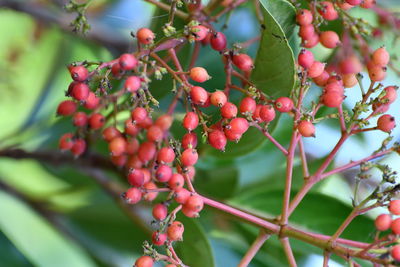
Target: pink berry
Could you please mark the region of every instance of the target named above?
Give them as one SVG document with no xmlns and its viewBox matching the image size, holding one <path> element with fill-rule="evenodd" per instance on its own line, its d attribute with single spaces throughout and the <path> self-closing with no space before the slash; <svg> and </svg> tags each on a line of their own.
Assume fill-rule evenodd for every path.
<svg viewBox="0 0 400 267">
<path fill-rule="evenodd" d="M 179 187 L 175 189 L 174 194 L 174 199 L 177 203 L 182 204 L 184 204 L 190 196 L 191 194 L 187 189 L 180 187 Z"/>
<path fill-rule="evenodd" d="M 210 79 L 211 77 L 208 75 L 207 70 L 201 67 L 195 67 L 191 69 L 189 73 L 190 78 L 195 81 L 198 82 L 202 83 Z"/>
<path fill-rule="evenodd" d="M 302 49 L 299 54 L 298 57 L 298 64 L 304 68 L 304 69 L 308 69 L 309 68 L 313 65 L 314 61 L 314 56 L 312 52 L 308 50 L 304 49 Z"/>
<path fill-rule="evenodd" d="M 160 127 L 163 131 L 167 131 L 171 127 L 173 122 L 173 118 L 172 116 L 167 114 L 164 114 L 162 115 L 156 119 L 155 124 Z"/>
<path fill-rule="evenodd" d="M 381 47 L 381 48 L 376 49 L 373 53 L 371 58 L 373 63 L 376 65 L 381 66 L 385 66 L 389 63 L 390 59 L 390 56 L 385 47 Z"/>
<path fill-rule="evenodd" d="M 184 229 L 184 225 L 180 222 L 178 221 L 174 221 L 167 229 L 167 235 L 169 240 L 172 241 L 177 241 L 182 240 L 183 236 Z"/>
<path fill-rule="evenodd" d="M 74 142 L 73 138 L 73 134 L 71 133 L 66 133 L 60 138 L 59 143 L 59 149 L 63 151 L 66 150 L 70 150 L 73 146 Z"/>
<path fill-rule="evenodd" d="M 306 9 L 302 9 L 300 10 L 299 10 L 296 16 L 296 20 L 299 25 L 307 25 L 311 24 L 313 20 L 313 16 L 311 12 L 312 11 L 310 11 Z"/>
<path fill-rule="evenodd" d="M 323 104 L 328 107 L 332 107 L 336 108 L 340 106 L 342 103 L 344 98 L 343 95 L 337 92 L 327 92 L 322 95 L 322 99 L 321 99 Z"/>
<path fill-rule="evenodd" d="M 139 43 L 146 45 L 153 43 L 154 39 L 155 39 L 155 35 L 150 29 L 146 28 L 141 28 L 137 31 L 136 35 L 137 39 L 138 39 Z"/>
<path fill-rule="evenodd" d="M 217 51 L 221 51 L 225 49 L 227 44 L 227 40 L 225 35 L 221 32 L 216 32 L 218 33 L 213 34 L 210 39 L 210 43 L 212 48 Z"/>
<path fill-rule="evenodd" d="M 322 45 L 328 48 L 333 48 L 337 47 L 340 43 L 339 37 L 336 32 L 332 31 L 325 31 L 320 34 L 320 41 Z"/>
<path fill-rule="evenodd" d="M 326 85 L 328 80 L 330 76 L 328 72 L 324 70 L 322 74 L 314 78 L 313 79 L 314 83 L 319 86 L 324 86 Z"/>
<path fill-rule="evenodd" d="M 384 99 L 385 103 L 390 104 L 394 102 L 396 100 L 397 96 L 397 86 L 389 86 L 385 88 L 384 87 L 385 94 L 382 98 L 383 101 Z"/>
<path fill-rule="evenodd" d="M 183 120 L 183 127 L 189 131 L 192 131 L 196 129 L 199 123 L 199 119 L 197 114 L 194 112 L 187 112 Z"/>
<path fill-rule="evenodd" d="M 152 201 L 157 197 L 158 193 L 159 192 L 148 192 L 143 195 L 143 199 L 146 201 Z M 149 190 L 153 190 L 157 189 L 157 185 L 152 182 L 148 182 L 143 185 L 144 189 Z"/>
<path fill-rule="evenodd" d="M 340 64 L 340 70 L 342 74 L 354 74 L 358 73 L 362 71 L 362 65 L 358 58 L 357 57 L 353 55 L 353 56 L 348 57 L 341 61 Z"/>
<path fill-rule="evenodd" d="M 215 106 L 220 107 L 224 106 L 227 102 L 227 98 L 226 94 L 222 91 L 215 91 L 217 92 L 213 92 L 210 96 L 210 100 L 211 104 Z"/>
<path fill-rule="evenodd" d="M 198 154 L 196 150 L 194 149 L 188 148 L 182 152 L 181 158 L 181 162 L 183 166 L 191 166 L 195 165 L 198 159 Z"/>
<path fill-rule="evenodd" d="M 124 86 L 124 88 L 128 91 L 133 93 L 140 89 L 141 85 L 141 79 L 137 76 L 129 76 L 126 80 Z"/>
<path fill-rule="evenodd" d="M 85 140 L 80 138 L 75 139 L 75 140 L 71 149 L 72 154 L 75 156 L 79 156 L 83 154 L 86 150 L 87 145 Z"/>
<path fill-rule="evenodd" d="M 127 71 L 132 70 L 138 66 L 138 60 L 131 54 L 126 53 L 121 55 L 118 60 L 118 65 L 120 69 Z M 116 64 L 113 66 L 117 66 L 117 64 Z"/>
<path fill-rule="evenodd" d="M 391 230 L 392 230 L 394 234 L 399 235 L 400 233 L 400 218 L 396 218 L 398 219 L 393 220 L 391 224 Z"/>
<path fill-rule="evenodd" d="M 62 102 L 61 102 L 58 107 L 57 110 L 57 114 L 61 116 L 68 116 L 74 114 L 77 109 L 77 105 L 74 101 L 70 100 L 66 100 Z"/>
<path fill-rule="evenodd" d="M 236 54 L 238 55 L 234 55 L 232 60 L 235 66 L 239 68 L 240 70 L 245 71 L 249 71 L 253 69 L 254 67 L 252 58 L 246 54 Z"/>
<path fill-rule="evenodd" d="M 131 169 L 128 174 L 128 178 L 127 176 L 128 181 L 132 186 L 141 187 L 144 183 L 144 173 L 139 169 Z"/>
<path fill-rule="evenodd" d="M 195 26 L 191 27 L 191 32 L 194 37 L 194 38 L 196 41 L 200 41 L 204 40 L 207 36 L 209 32 L 209 29 L 206 27 L 202 25 L 197 25 L 199 26 Z"/>
<path fill-rule="evenodd" d="M 222 131 L 218 130 L 213 130 L 212 132 L 208 133 L 208 141 L 210 144 L 210 145 L 219 150 L 224 151 L 227 141 L 225 134 Z"/>
<path fill-rule="evenodd" d="M 228 119 L 236 117 L 238 110 L 235 104 L 231 103 L 232 102 L 227 102 L 226 104 L 222 106 L 220 110 L 221 112 L 221 116 Z"/>
<path fill-rule="evenodd" d="M 293 102 L 290 98 L 286 97 L 279 97 L 275 102 L 275 108 L 280 112 L 288 112 L 292 110 L 294 106 Z"/>
<path fill-rule="evenodd" d="M 314 35 L 312 35 L 308 38 L 304 38 L 302 44 L 305 48 L 312 48 L 316 46 L 319 42 L 319 35 L 315 33 L 312 34 Z"/>
<path fill-rule="evenodd" d="M 152 241 L 154 245 L 159 246 L 164 245 L 164 243 L 165 243 L 167 239 L 167 235 L 165 233 L 161 233 L 157 231 L 155 231 L 152 235 Z"/>
<path fill-rule="evenodd" d="M 332 2 L 325 1 L 320 3 L 322 8 L 319 11 L 319 12 L 324 19 L 329 21 L 334 20 L 336 20 L 338 17 L 339 16 L 337 11 L 336 11 Z"/>
<path fill-rule="evenodd" d="M 376 217 L 375 222 L 375 226 L 378 231 L 385 231 L 389 229 L 391 225 L 392 221 L 392 219 L 390 215 L 388 214 L 380 214 L 380 215 Z"/>
<path fill-rule="evenodd" d="M 164 133 L 161 128 L 156 125 L 153 125 L 147 129 L 147 140 L 154 142 L 158 142 L 162 141 L 164 134 Z"/>
<path fill-rule="evenodd" d="M 131 113 L 132 121 L 133 119 L 134 123 L 138 124 L 142 122 L 147 118 L 148 114 L 147 110 L 145 108 L 141 107 L 136 107 Z"/>
<path fill-rule="evenodd" d="M 98 106 L 100 102 L 100 98 L 97 97 L 94 92 L 89 92 L 88 96 L 85 101 L 84 107 L 88 109 L 94 109 Z"/>
<path fill-rule="evenodd" d="M 247 120 L 243 118 L 235 118 L 231 120 L 229 124 L 230 128 L 230 130 L 234 132 L 235 133 L 241 134 L 245 133 L 248 129 L 249 128 L 249 124 Z"/>
<path fill-rule="evenodd" d="M 89 118 L 89 125 L 91 129 L 96 130 L 102 128 L 105 122 L 105 119 L 103 115 L 99 113 L 93 113 Z"/>
<path fill-rule="evenodd" d="M 397 127 L 396 126 L 394 117 L 388 114 L 385 114 L 380 117 L 379 118 L 377 122 L 377 128 L 382 131 L 385 132 L 391 132 L 393 128 Z M 399 214 L 400 216 L 400 213 Z"/>
<path fill-rule="evenodd" d="M 82 127 L 87 125 L 88 119 L 87 114 L 83 112 L 78 112 L 74 114 L 73 119 L 73 124 L 78 127 Z"/>
<path fill-rule="evenodd" d="M 171 178 L 173 174 L 172 168 L 169 166 L 164 164 L 159 166 L 158 167 L 156 171 L 155 176 L 159 182 L 168 182 Z"/>
<path fill-rule="evenodd" d="M 298 35 L 303 39 L 308 40 L 312 39 L 315 35 L 318 37 L 315 32 L 315 29 L 313 25 L 311 24 L 307 24 L 309 25 L 302 25 L 300 26 Z"/>
<path fill-rule="evenodd" d="M 355 6 L 361 4 L 361 2 L 364 0 L 344 0 L 349 4 Z"/>
<path fill-rule="evenodd" d="M 143 162 L 147 162 L 153 159 L 156 153 L 156 145 L 152 142 L 146 141 L 148 142 L 143 142 L 140 146 L 138 152 L 139 159 Z"/>
<path fill-rule="evenodd" d="M 315 136 L 315 128 L 313 124 L 309 121 L 303 120 L 298 124 L 297 128 L 300 134 L 304 137 L 308 137 Z"/>
<path fill-rule="evenodd" d="M 325 68 L 325 64 L 318 61 L 314 61 L 312 65 L 309 68 L 307 72 L 309 77 L 312 78 L 314 78 L 320 76 L 323 72 Z"/>
<path fill-rule="evenodd" d="M 160 221 L 164 220 L 167 216 L 168 214 L 168 210 L 166 206 L 166 205 L 159 203 L 153 207 L 152 214 L 155 219 L 159 221 Z"/>
<path fill-rule="evenodd" d="M 198 142 L 196 133 L 187 133 L 183 136 L 182 141 L 182 145 L 183 149 L 194 148 L 197 146 L 197 142 Z"/>
<path fill-rule="evenodd" d="M 149 256 L 142 256 L 138 258 L 135 263 L 134 267 L 152 267 L 154 263 L 153 259 Z"/>
<path fill-rule="evenodd" d="M 88 98 L 90 91 L 90 90 L 87 84 L 78 82 L 74 85 L 71 92 L 71 96 L 75 99 L 79 101 L 84 101 Z"/>
<path fill-rule="evenodd" d="M 204 202 L 202 198 L 198 195 L 191 195 L 184 204 L 185 207 L 191 210 L 196 212 L 200 212 L 203 208 L 204 206 Z"/>
<path fill-rule="evenodd" d="M 250 115 L 251 115 L 255 112 L 256 108 L 257 105 L 255 100 L 253 98 L 249 97 L 246 97 L 242 99 L 240 103 L 239 108 L 241 114 Z"/>
<path fill-rule="evenodd" d="M 185 182 L 184 178 L 181 174 L 177 173 L 174 173 L 171 178 L 168 182 L 169 187 L 173 190 L 176 190 L 178 188 L 182 188 L 184 186 Z"/>
<path fill-rule="evenodd" d="M 138 203 L 141 199 L 142 197 L 142 193 L 138 188 L 132 187 L 127 190 L 125 194 L 125 199 L 128 204 L 134 204 Z"/>
<path fill-rule="evenodd" d="M 193 103 L 199 105 L 203 105 L 207 102 L 208 98 L 209 98 L 208 93 L 204 88 L 198 86 L 194 86 L 191 88 L 190 95 L 191 99 Z"/>
<path fill-rule="evenodd" d="M 109 142 L 115 138 L 120 137 L 122 136 L 121 132 L 116 128 L 111 126 L 106 128 L 105 128 L 102 133 L 103 138 L 108 142 Z"/>
<path fill-rule="evenodd" d="M 112 139 L 109 144 L 109 151 L 110 151 L 112 156 L 120 156 L 126 152 L 127 147 L 127 143 L 124 137 L 117 137 L 113 139 Z"/>
<path fill-rule="evenodd" d="M 175 158 L 175 154 L 174 150 L 170 147 L 162 147 L 158 152 L 157 157 L 157 161 L 160 162 L 165 163 L 169 163 L 173 162 Z"/>
<path fill-rule="evenodd" d="M 376 4 L 376 0 L 363 0 L 360 6 L 361 7 L 367 9 L 371 8 Z"/>
</svg>

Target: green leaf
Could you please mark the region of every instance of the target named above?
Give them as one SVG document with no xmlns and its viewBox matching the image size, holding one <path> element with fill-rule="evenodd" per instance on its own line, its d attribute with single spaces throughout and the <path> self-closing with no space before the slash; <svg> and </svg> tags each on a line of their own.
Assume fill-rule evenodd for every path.
<svg viewBox="0 0 400 267">
<path fill-rule="evenodd" d="M 179 219 L 184 225 L 185 229 L 183 237 L 185 242 L 180 242 L 177 248 L 178 254 L 185 264 L 194 267 L 214 267 L 215 265 L 214 256 L 211 247 L 210 243 L 203 229 L 199 223 L 195 219 L 191 219 L 183 216 Z"/>
<path fill-rule="evenodd" d="M 22 202 L 14 197 L 0 190 L 0 229 L 5 234 L 27 259 L 31 261 L 34 265 L 44 267 L 52 267 L 56 266 L 61 267 L 67 266 L 84 267 L 96 266 L 89 256 L 77 245 L 70 240 L 66 239 L 50 225 L 47 221 L 32 210 Z"/>
<path fill-rule="evenodd" d="M 238 186 L 239 175 L 239 171 L 233 166 L 228 166 L 224 167 L 214 168 L 208 170 L 200 169 L 196 169 L 196 178 L 197 176 L 195 187 L 201 192 L 214 197 L 214 198 L 225 199 L 231 197 L 235 193 Z"/>
</svg>

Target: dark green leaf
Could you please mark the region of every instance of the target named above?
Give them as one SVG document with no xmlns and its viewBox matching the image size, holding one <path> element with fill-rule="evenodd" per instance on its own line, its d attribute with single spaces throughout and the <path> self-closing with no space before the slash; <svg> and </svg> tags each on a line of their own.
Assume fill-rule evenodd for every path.
<svg viewBox="0 0 400 267">
<path fill-rule="evenodd" d="M 195 185 L 198 191 L 204 193 L 207 195 L 213 196 L 215 198 L 223 199 L 231 197 L 236 191 L 238 184 L 239 173 L 237 169 L 232 166 L 227 166 L 225 167 L 213 168 L 209 170 L 205 170 L 199 169 L 196 170 L 196 183 Z"/>
</svg>

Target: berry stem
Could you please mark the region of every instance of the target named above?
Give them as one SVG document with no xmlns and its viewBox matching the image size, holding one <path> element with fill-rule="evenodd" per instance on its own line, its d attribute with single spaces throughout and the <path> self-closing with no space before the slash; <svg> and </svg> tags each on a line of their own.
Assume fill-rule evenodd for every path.
<svg viewBox="0 0 400 267">
<path fill-rule="evenodd" d="M 170 11 L 171 10 L 171 6 L 162 2 L 161 2 L 154 0 L 145 0 L 145 1 L 154 5 L 166 11 Z M 185 20 L 187 20 L 189 17 L 190 16 L 186 13 L 182 11 L 178 10 L 176 10 L 175 13 L 175 15 Z"/>
<path fill-rule="evenodd" d="M 299 143 L 299 152 L 302 164 L 303 175 L 304 179 L 308 179 L 309 175 L 310 175 L 309 172 L 307 158 L 307 156 L 305 152 L 304 144 L 301 137 L 300 139 L 299 137 L 298 145 Z"/>
<path fill-rule="evenodd" d="M 245 255 L 240 262 L 237 267 L 247 267 L 256 254 L 260 249 L 265 242 L 265 241 L 269 239 L 270 235 L 270 234 L 267 233 L 262 229 L 261 228 L 257 237 L 252 244 L 248 250 Z"/>
<path fill-rule="evenodd" d="M 288 155 L 288 151 L 273 137 L 265 130 L 260 126 L 258 124 L 252 123 L 250 125 L 256 128 L 262 132 L 264 136 L 274 144 L 285 156 Z"/>
<path fill-rule="evenodd" d="M 294 257 L 292 249 L 290 244 L 289 239 L 288 237 L 279 238 L 282 245 L 287 258 L 288 262 L 291 267 L 296 267 L 297 265 L 296 261 Z"/>
<path fill-rule="evenodd" d="M 341 130 L 342 132 L 346 132 L 347 130 L 345 121 L 343 111 L 343 107 L 342 105 L 343 104 L 339 105 L 338 110 L 339 115 L 339 119 Z"/>
</svg>

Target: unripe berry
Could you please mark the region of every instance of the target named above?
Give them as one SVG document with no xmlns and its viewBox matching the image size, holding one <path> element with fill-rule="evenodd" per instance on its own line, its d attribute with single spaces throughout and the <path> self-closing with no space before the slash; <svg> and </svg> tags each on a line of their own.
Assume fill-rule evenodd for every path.
<svg viewBox="0 0 400 267">
<path fill-rule="evenodd" d="M 174 194 L 174 199 L 177 203 L 181 204 L 184 204 L 190 196 L 191 194 L 188 190 L 182 187 L 179 187 L 175 189 Z"/>
<path fill-rule="evenodd" d="M 306 9 L 302 9 L 300 10 L 299 10 L 296 16 L 296 20 L 299 25 L 307 25 L 311 24 L 313 20 L 313 16 L 311 12 L 312 11 L 310 11 Z"/>
<path fill-rule="evenodd" d="M 321 100 L 324 105 L 328 107 L 332 107 L 335 108 L 339 107 L 342 103 L 344 98 L 343 95 L 337 92 L 328 92 L 323 94 Z"/>
<path fill-rule="evenodd" d="M 222 106 L 220 110 L 221 114 L 221 116 L 228 119 L 236 117 L 238 110 L 235 104 L 231 103 L 232 102 L 227 102 L 226 104 Z"/>
<path fill-rule="evenodd" d="M 145 108 L 141 107 L 137 107 L 131 112 L 131 116 L 134 123 L 138 124 L 142 122 L 147 118 L 148 114 L 147 110 Z"/>
<path fill-rule="evenodd" d="M 393 220 L 391 224 L 391 230 L 392 230 L 394 234 L 399 235 L 400 233 L 400 218 L 396 218 L 398 219 Z"/>
<path fill-rule="evenodd" d="M 198 86 L 194 86 L 191 88 L 190 95 L 191 99 L 193 103 L 198 105 L 202 105 L 206 103 L 208 98 L 208 92 L 203 88 Z"/>
<path fill-rule="evenodd" d="M 164 133 L 163 132 L 161 128 L 156 125 L 152 125 L 147 131 L 147 139 L 150 141 L 154 142 L 158 142 L 162 141 Z"/>
<path fill-rule="evenodd" d="M 155 231 L 152 235 L 152 241 L 154 245 L 159 246 L 164 245 L 164 244 L 167 239 L 167 235 L 163 233 L 161 233 L 157 231 Z"/>
<path fill-rule="evenodd" d="M 99 113 L 93 113 L 89 118 L 89 125 L 91 129 L 96 130 L 102 128 L 105 122 L 105 119 L 103 115 Z"/>
<path fill-rule="evenodd" d="M 66 100 L 62 102 L 58 105 L 57 112 L 57 114 L 61 116 L 68 116 L 74 114 L 77 109 L 77 105 L 74 101 L 70 100 Z"/>
<path fill-rule="evenodd" d="M 158 181 L 163 182 L 167 182 L 171 179 L 173 172 L 171 167 L 163 164 L 163 165 L 158 166 L 157 171 L 156 169 L 155 177 L 156 177 Z"/>
<path fill-rule="evenodd" d="M 126 134 L 131 136 L 135 136 L 139 133 L 140 129 L 137 125 L 132 122 L 132 119 L 129 119 L 125 121 L 125 132 Z"/>
<path fill-rule="evenodd" d="M 110 151 L 112 156 L 119 156 L 125 153 L 127 148 L 127 143 L 124 137 L 117 137 L 113 139 L 112 139 L 109 144 L 109 151 Z"/>
<path fill-rule="evenodd" d="M 111 161 L 114 165 L 118 167 L 122 167 L 126 164 L 127 160 L 127 156 L 125 155 L 122 155 L 118 156 L 111 156 Z"/>
<path fill-rule="evenodd" d="M 194 149 L 188 148 L 182 152 L 181 158 L 181 162 L 183 166 L 191 166 L 195 165 L 198 159 L 198 154 L 196 150 Z"/>
<path fill-rule="evenodd" d="M 202 83 L 210 79 L 211 77 L 208 75 L 207 70 L 201 67 L 195 67 L 190 70 L 189 75 L 191 79 L 197 82 Z"/>
<path fill-rule="evenodd" d="M 229 129 L 235 133 L 241 134 L 245 133 L 248 129 L 249 128 L 249 124 L 247 120 L 243 118 L 235 118 L 231 120 L 229 124 L 230 128 Z"/>
<path fill-rule="evenodd" d="M 73 122 L 74 126 L 81 127 L 86 126 L 88 121 L 88 118 L 86 113 L 82 112 L 78 112 L 74 114 L 73 118 Z"/>
<path fill-rule="evenodd" d="M 312 65 L 309 68 L 307 72 L 307 73 L 310 78 L 314 78 L 320 76 L 323 72 L 325 68 L 325 64 L 318 61 L 314 61 Z"/>
<path fill-rule="evenodd" d="M 394 117 L 388 114 L 383 114 L 385 115 L 380 116 L 377 122 L 377 128 L 382 131 L 385 132 L 391 132 L 396 126 Z M 400 213 L 399 214 L 400 216 Z"/>
<path fill-rule="evenodd" d="M 128 174 L 128 177 L 127 177 L 129 184 L 133 185 L 131 186 L 141 187 L 144 183 L 144 174 L 142 170 L 138 169 L 131 169 Z"/>
<path fill-rule="evenodd" d="M 227 102 L 227 98 L 226 94 L 222 91 L 215 91 L 217 92 L 213 92 L 210 96 L 210 100 L 211 104 L 215 106 L 220 107 L 224 106 Z"/>
<path fill-rule="evenodd" d="M 144 194 L 143 197 L 144 200 L 147 201 L 151 202 L 152 201 L 157 197 L 158 193 L 159 192 L 148 192 Z M 152 182 L 148 182 L 143 185 L 143 187 L 144 189 L 149 190 L 154 190 L 158 188 L 157 185 Z"/>
<path fill-rule="evenodd" d="M 321 86 L 321 87 L 326 85 L 328 80 L 330 76 L 328 72 L 324 70 L 322 74 L 314 78 L 313 79 L 313 80 L 316 85 Z"/>
<path fill-rule="evenodd" d="M 90 91 L 90 89 L 87 84 L 79 82 L 74 85 L 71 92 L 71 96 L 75 99 L 79 101 L 84 101 L 88 98 Z"/>
<path fill-rule="evenodd" d="M 187 133 L 183 136 L 182 141 L 182 145 L 183 149 L 194 148 L 197 146 L 198 138 L 197 140 L 197 135 L 194 133 Z"/>
<path fill-rule="evenodd" d="M 387 71 L 386 67 L 384 67 L 377 65 L 373 65 L 368 68 L 368 73 L 371 80 L 371 81 L 376 82 L 384 80 L 386 76 L 386 71 Z"/>
<path fill-rule="evenodd" d="M 395 86 L 389 86 L 385 88 L 384 87 L 385 94 L 386 95 L 382 97 L 382 99 L 386 104 L 390 104 L 394 102 L 396 100 L 397 96 L 397 87 Z"/>
<path fill-rule="evenodd" d="M 275 102 L 275 108 L 280 112 L 288 112 L 292 110 L 294 106 L 293 102 L 290 98 L 286 97 L 279 97 Z"/>
<path fill-rule="evenodd" d="M 119 64 L 120 69 L 127 71 L 133 70 L 133 69 L 137 67 L 138 63 L 138 60 L 131 54 L 125 53 L 120 56 L 118 62 L 119 62 L 118 66 Z"/>
<path fill-rule="evenodd" d="M 209 29 L 207 27 L 200 25 L 195 26 L 191 27 L 191 32 L 194 37 L 194 38 L 196 41 L 200 41 L 204 40 L 207 36 L 209 32 Z"/>
<path fill-rule="evenodd" d="M 155 40 L 155 35 L 150 29 L 146 28 L 141 28 L 137 31 L 136 35 L 137 39 L 138 39 L 139 43 L 146 45 L 153 43 L 154 38 Z"/>
<path fill-rule="evenodd" d="M 137 139 L 133 138 L 132 139 L 131 138 L 127 144 L 126 151 L 127 154 L 131 155 L 135 154 L 138 150 L 139 146 L 139 143 Z"/>
<path fill-rule="evenodd" d="M 390 57 L 390 56 L 385 47 L 381 47 L 381 48 L 376 49 L 373 53 L 371 58 L 373 63 L 376 65 L 381 66 L 385 66 L 389 63 Z"/>
<path fill-rule="evenodd" d="M 153 207 L 152 214 L 155 219 L 159 221 L 160 221 L 164 220 L 167 216 L 168 214 L 168 210 L 166 206 L 166 205 L 159 203 Z"/>
<path fill-rule="evenodd" d="M 174 221 L 167 229 L 167 235 L 169 240 L 172 241 L 178 241 L 183 239 L 184 226 L 181 222 L 177 221 Z"/>
<path fill-rule="evenodd" d="M 84 66 L 80 65 L 79 66 L 75 66 L 70 68 L 69 70 L 72 78 L 75 81 L 82 82 L 86 80 L 88 77 L 89 72 L 88 71 Z"/>
<path fill-rule="evenodd" d="M 360 6 L 361 7 L 367 9 L 371 8 L 376 4 L 376 0 L 363 0 L 363 1 Z"/>
<path fill-rule="evenodd" d="M 74 143 L 71 149 L 72 154 L 75 156 L 79 156 L 85 152 L 86 148 L 86 141 L 83 139 L 79 138 L 74 140 Z"/>
<path fill-rule="evenodd" d="M 175 158 L 175 154 L 174 150 L 170 147 L 162 147 L 158 152 L 157 157 L 157 161 L 163 163 L 169 163 L 173 162 Z"/>
<path fill-rule="evenodd" d="M 329 21 L 334 20 L 336 20 L 338 17 L 339 16 L 332 3 L 327 1 L 323 1 L 325 2 L 321 2 L 321 7 L 322 7 L 319 11 L 319 12 L 324 19 Z"/>
<path fill-rule="evenodd" d="M 134 267 L 152 267 L 154 263 L 153 259 L 149 256 L 142 256 L 140 257 L 136 260 L 135 265 Z"/>
<path fill-rule="evenodd" d="M 70 150 L 73 146 L 74 142 L 73 138 L 73 134 L 71 133 L 66 133 L 60 138 L 59 143 L 59 149 L 63 151 L 66 150 Z"/>
<path fill-rule="evenodd" d="M 164 114 L 162 115 L 156 119 L 155 124 L 160 127 L 163 131 L 167 131 L 171 126 L 173 122 L 173 118 L 172 116 L 167 114 Z"/>
<path fill-rule="evenodd" d="M 168 182 L 169 187 L 173 190 L 175 190 L 183 187 L 185 182 L 184 178 L 181 174 L 177 173 L 174 173 L 171 178 Z"/>
<path fill-rule="evenodd" d="M 252 58 L 246 54 L 236 54 L 238 55 L 234 55 L 232 59 L 233 62 L 236 67 L 243 71 L 249 71 L 253 69 L 254 67 Z"/>
<path fill-rule="evenodd" d="M 298 57 L 298 64 L 304 68 L 305 69 L 307 69 L 311 67 L 314 62 L 314 56 L 312 52 L 308 50 L 304 49 L 302 49 L 299 54 Z"/>
<path fill-rule="evenodd" d="M 196 129 L 198 125 L 199 121 L 198 115 L 194 112 L 187 112 L 183 120 L 183 127 L 189 131 L 192 131 Z"/>
<path fill-rule="evenodd" d="M 380 214 L 380 215 L 376 217 L 375 222 L 375 226 L 378 231 L 385 231 L 389 229 L 391 225 L 392 221 L 391 216 L 388 214 Z"/>
<path fill-rule="evenodd" d="M 204 203 L 203 198 L 197 195 L 193 195 L 189 197 L 185 203 L 184 206 L 189 209 L 196 212 L 200 212 L 203 208 L 204 207 Z"/>
<path fill-rule="evenodd" d="M 141 199 L 142 197 L 142 193 L 138 188 L 134 187 L 132 187 L 127 190 L 125 194 L 125 199 L 128 204 L 134 204 L 138 203 Z"/>
<path fill-rule="evenodd" d="M 153 142 L 145 141 L 147 142 L 143 142 L 140 146 L 138 152 L 139 159 L 143 162 L 147 162 L 153 159 L 156 153 L 156 146 Z"/>
<path fill-rule="evenodd" d="M 100 98 L 97 97 L 94 92 L 89 92 L 89 94 L 85 101 L 84 107 L 88 109 L 94 109 L 98 106 L 100 102 Z"/>
<path fill-rule="evenodd" d="M 208 141 L 210 144 L 210 145 L 219 150 L 224 151 L 227 141 L 225 134 L 222 131 L 218 130 L 213 130 L 213 131 L 208 133 Z"/>
<path fill-rule="evenodd" d="M 396 261 L 400 261 L 400 245 L 396 245 L 392 247 L 391 250 L 391 254 L 392 258 Z"/>
<path fill-rule="evenodd" d="M 255 112 L 256 108 L 257 105 L 255 100 L 253 98 L 249 97 L 246 97 L 242 99 L 240 103 L 239 108 L 241 114 L 246 114 L 251 115 Z"/>
<path fill-rule="evenodd" d="M 260 107 L 259 116 L 261 120 L 262 121 L 267 122 L 267 123 L 272 121 L 273 120 L 274 120 L 276 115 L 275 110 L 272 106 L 268 105 L 264 105 Z"/>
<path fill-rule="evenodd" d="M 125 89 L 130 92 L 135 92 L 140 89 L 141 85 L 141 81 L 140 77 L 136 76 L 129 76 L 126 80 L 124 86 Z"/>
<path fill-rule="evenodd" d="M 327 48 L 334 48 L 340 44 L 339 36 L 338 36 L 336 32 L 332 31 L 325 31 L 320 34 L 320 40 L 321 44 Z"/>
<path fill-rule="evenodd" d="M 308 137 L 315 136 L 315 128 L 313 124 L 309 121 L 303 120 L 298 124 L 297 128 L 300 134 L 304 137 Z"/>
<path fill-rule="evenodd" d="M 227 44 L 227 40 L 225 35 L 221 32 L 216 32 L 218 33 L 213 34 L 210 39 L 210 44 L 213 49 L 217 51 L 221 51 L 225 49 Z"/>
</svg>

